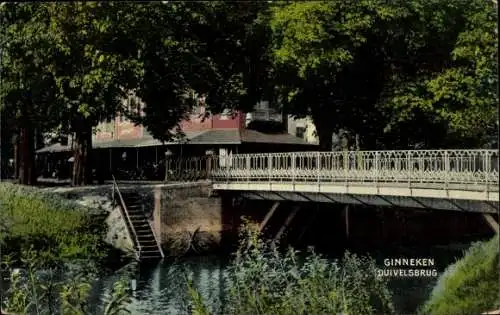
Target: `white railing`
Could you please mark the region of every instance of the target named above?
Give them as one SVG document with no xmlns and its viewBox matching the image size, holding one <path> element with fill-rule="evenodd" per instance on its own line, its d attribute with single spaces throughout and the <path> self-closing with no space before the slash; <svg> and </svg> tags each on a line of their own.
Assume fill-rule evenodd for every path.
<svg viewBox="0 0 500 315">
<path fill-rule="evenodd" d="M 214 157 L 209 175 L 214 182 L 251 181 L 268 181 L 315 182 L 319 183 L 336 182 L 397 183 L 413 185 L 439 184 L 444 190 L 449 185 L 455 184 L 480 186 L 480 190 L 498 191 L 499 171 L 498 150 L 413 150 L 409 151 L 365 151 L 319 152 L 269 153 L 251 154 L 236 154 L 225 157 Z"/>
<path fill-rule="evenodd" d="M 247 114 L 247 120 L 250 121 L 260 120 L 269 121 L 274 121 L 281 122 L 282 120 L 282 114 L 272 109 L 257 109 Z"/>
</svg>

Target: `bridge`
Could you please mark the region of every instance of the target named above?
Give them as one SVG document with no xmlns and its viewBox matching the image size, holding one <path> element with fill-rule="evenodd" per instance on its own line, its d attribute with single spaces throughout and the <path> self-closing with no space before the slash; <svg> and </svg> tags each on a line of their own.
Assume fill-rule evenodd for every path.
<svg viewBox="0 0 500 315">
<path fill-rule="evenodd" d="M 345 222 L 345 235 L 348 240 L 350 235 L 349 210 L 350 205 L 358 206 L 412 208 L 474 212 L 483 216 L 492 229 L 499 233 L 498 220 L 491 214 L 499 214 L 499 150 L 412 150 L 408 151 L 356 151 L 334 152 L 305 152 L 241 154 L 170 159 L 166 161 L 166 181 L 196 181 L 202 179 L 210 179 L 205 185 L 212 186 L 212 190 L 220 193 L 221 203 L 228 205 L 231 213 L 238 213 L 238 200 L 247 199 L 273 201 L 263 219 L 258 219 L 262 231 L 283 201 L 292 201 L 285 209 L 287 217 L 272 241 L 279 240 L 301 208 L 304 202 L 316 203 L 316 214 L 321 202 L 341 205 Z M 138 259 L 143 259 L 163 257 L 155 229 L 141 210 L 141 197 L 133 194 L 121 194 L 117 181 L 113 181 L 113 194 L 117 191 L 123 215 L 126 219 L 128 228 L 135 241 L 135 246 Z M 315 219 L 313 214 L 309 216 L 309 223 L 303 224 L 299 240 Z M 155 206 L 162 203 L 155 190 Z M 327 206 L 323 208 L 340 208 Z"/>
<path fill-rule="evenodd" d="M 208 174 L 212 181 L 214 190 L 238 192 L 242 197 L 251 199 L 303 201 L 382 206 L 390 206 L 470 211 L 485 213 L 497 213 L 499 206 L 499 169 L 498 150 L 411 150 L 407 151 L 362 151 L 269 153 L 261 154 L 241 154 L 213 157 L 207 165 Z"/>
</svg>

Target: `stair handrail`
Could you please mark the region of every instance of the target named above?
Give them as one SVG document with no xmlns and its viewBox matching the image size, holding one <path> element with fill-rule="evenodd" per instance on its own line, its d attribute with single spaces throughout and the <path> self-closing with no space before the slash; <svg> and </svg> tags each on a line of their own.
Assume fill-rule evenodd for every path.
<svg viewBox="0 0 500 315">
<path fill-rule="evenodd" d="M 122 216 L 123 214 L 126 218 L 128 222 L 129 227 L 128 227 L 130 235 L 131 234 L 133 234 L 138 251 L 136 255 L 138 259 L 140 259 L 142 250 L 142 248 L 139 241 L 137 233 L 131 220 L 124 200 L 117 183 L 115 178 L 113 174 L 112 173 L 113 187 L 113 199 L 114 201 L 115 192 L 117 193 L 120 201 Z"/>
<path fill-rule="evenodd" d="M 165 256 L 160 243 L 157 236 L 154 228 L 152 224 L 148 219 L 147 221 L 150 227 L 152 232 L 158 248 L 160 252 L 162 258 L 162 260 Z"/>
</svg>

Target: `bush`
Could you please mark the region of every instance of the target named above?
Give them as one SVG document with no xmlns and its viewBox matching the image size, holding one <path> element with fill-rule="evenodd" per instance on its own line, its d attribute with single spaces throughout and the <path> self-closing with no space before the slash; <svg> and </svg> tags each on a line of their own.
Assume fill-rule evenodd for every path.
<svg viewBox="0 0 500 315">
<path fill-rule="evenodd" d="M 38 262 L 40 258 L 36 252 L 29 250 L 23 260 L 24 270 L 12 268 L 8 260 L 4 260 L 3 264 L 10 276 L 9 286 L 0 309 L 4 309 L 10 314 L 69 315 L 79 315 L 96 314 L 91 310 L 90 295 L 93 280 L 98 275 L 84 268 L 58 268 L 40 269 Z M 103 310 L 100 314 L 109 315 L 131 314 L 127 308 L 131 301 L 131 293 L 128 285 L 131 274 L 136 268 L 134 264 L 126 266 L 125 271 L 120 279 L 114 283 L 112 288 L 103 295 Z"/>
<path fill-rule="evenodd" d="M 0 188 L 0 220 L 4 224 L 0 228 L 0 239 L 4 244 L 4 253 L 13 254 L 16 260 L 20 261 L 22 253 L 31 248 L 38 252 L 42 262 L 52 263 L 83 259 L 101 260 L 106 254 L 104 236 L 107 230 L 103 216 L 98 215 L 69 200 L 63 199 L 56 195 L 51 195 L 31 187 L 1 183 Z"/>
<path fill-rule="evenodd" d="M 239 248 L 233 261 L 229 268 L 226 309 L 219 311 L 224 314 L 271 314 L 275 315 L 310 314 L 394 314 L 390 293 L 384 280 L 376 277 L 376 264 L 371 259 L 346 253 L 342 260 L 331 263 L 312 252 L 303 259 L 299 259 L 298 252 L 291 249 L 282 254 L 271 244 L 261 239 L 258 231 L 247 223 L 242 229 Z M 209 314 L 209 308 L 189 282 L 188 286 L 194 314 Z"/>
<path fill-rule="evenodd" d="M 443 275 L 441 276 L 428 301 L 422 308 L 420 314 L 446 315 L 477 314 L 500 307 L 500 287 L 499 278 L 500 274 L 499 245 L 499 236 L 497 235 L 491 240 L 484 243 L 479 242 L 473 245 L 465 254 L 463 258 L 447 268 Z"/>
</svg>

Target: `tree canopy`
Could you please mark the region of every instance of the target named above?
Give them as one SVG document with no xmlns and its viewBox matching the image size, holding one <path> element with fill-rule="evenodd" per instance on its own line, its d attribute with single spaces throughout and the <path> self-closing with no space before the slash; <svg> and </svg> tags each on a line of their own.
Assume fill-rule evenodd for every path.
<svg viewBox="0 0 500 315">
<path fill-rule="evenodd" d="M 489 118 L 496 107 L 496 74 L 495 57 L 497 37 L 494 24 L 496 13 L 492 3 L 486 1 L 440 0 L 429 1 L 413 0 L 392 2 L 380 1 L 358 1 L 298 2 L 273 8 L 270 26 L 273 34 L 272 54 L 276 81 L 284 106 L 289 113 L 298 117 L 311 115 L 316 126 L 322 148 L 330 150 L 332 133 L 342 130 L 361 136 L 363 148 L 410 147 L 420 144 L 429 147 L 442 146 L 456 134 L 461 139 L 471 136 L 476 139 L 491 131 L 494 124 Z M 416 127 L 428 126 L 419 132 Z"/>
<path fill-rule="evenodd" d="M 206 95 L 207 113 L 216 113 L 228 109 L 251 109 L 260 97 L 265 75 L 267 68 L 259 68 L 259 61 L 266 51 L 267 45 L 259 46 L 259 39 L 266 34 L 266 30 L 258 27 L 256 20 L 265 10 L 266 4 L 242 2 L 227 2 L 216 1 L 198 3 L 184 2 L 164 4 L 157 3 L 143 6 L 138 15 L 143 28 L 140 36 L 130 38 L 141 51 L 139 59 L 142 63 L 144 76 L 139 79 L 137 93 L 146 104 L 144 117 L 134 117 L 137 122 L 144 124 L 155 137 L 162 140 L 168 140 L 172 135 L 171 131 L 186 115 L 196 103 L 199 95 Z"/>
<path fill-rule="evenodd" d="M 2 23 L 5 27 L 1 33 L 1 55 L 0 106 L 2 117 L 2 132 L 18 135 L 20 141 L 19 152 L 21 164 L 20 181 L 26 184 L 34 183 L 35 179 L 34 164 L 34 145 L 35 127 L 44 132 L 55 126 L 54 120 L 46 119 L 61 108 L 57 102 L 56 81 L 50 64 L 54 62 L 56 48 L 54 40 L 50 33 L 44 31 L 48 28 L 47 9 L 23 5 L 9 5 L 2 7 Z"/>
<path fill-rule="evenodd" d="M 498 97 L 497 93 L 498 75 L 497 55 L 498 47 L 498 36 L 496 32 L 497 14 L 493 3 L 486 1 L 459 1 L 460 6 L 458 29 L 450 40 L 443 36 L 436 38 L 444 46 L 445 40 L 449 42 L 447 51 L 443 53 L 443 60 L 440 68 L 429 71 L 420 71 L 407 80 L 402 80 L 395 85 L 389 87 L 388 97 L 382 107 L 390 115 L 387 129 L 393 129 L 399 132 L 424 121 L 428 125 L 440 126 L 443 134 L 435 146 L 447 147 L 460 145 L 468 147 L 481 147 L 488 144 L 492 138 L 496 138 L 498 125 Z M 442 17 L 441 28 L 450 27 L 450 21 Z M 406 129 L 405 134 L 412 131 Z"/>
<path fill-rule="evenodd" d="M 496 115 L 498 99 L 496 88 L 498 83 L 496 15 L 495 4 L 481 0 L 401 0 L 389 2 L 380 0 L 336 1 L 306 2 L 168 2 L 114 3 L 110 2 L 36 3 L 10 3 L 2 6 L 2 70 L 1 95 L 2 129 L 18 135 L 23 183 L 33 182 L 34 132 L 56 131 L 75 134 L 73 184 L 91 182 L 91 131 L 100 121 L 125 112 L 137 123 L 144 124 L 155 138 L 166 141 L 173 135 L 171 131 L 188 114 L 200 94 L 206 96 L 207 114 L 228 110 L 250 111 L 258 100 L 270 100 L 295 117 L 312 116 L 322 149 L 332 150 L 332 133 L 342 133 L 351 143 L 356 134 L 363 149 L 462 147 L 485 146 L 498 127 Z M 127 112 L 121 101 L 131 90 L 145 102 L 144 115 Z"/>
</svg>

